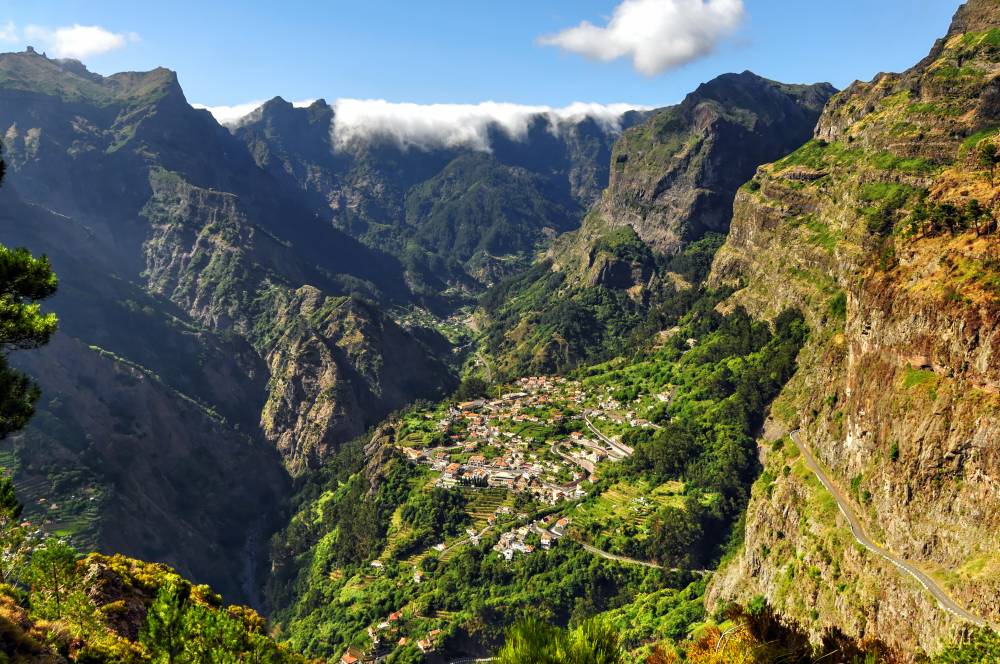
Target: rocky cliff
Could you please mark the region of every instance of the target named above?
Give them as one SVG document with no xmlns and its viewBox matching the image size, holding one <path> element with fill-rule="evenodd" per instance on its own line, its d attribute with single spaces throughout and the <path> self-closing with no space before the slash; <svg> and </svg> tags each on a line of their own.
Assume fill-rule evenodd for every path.
<svg viewBox="0 0 1000 664">
<path fill-rule="evenodd" d="M 581 212 L 595 201 L 608 180 L 611 147 L 619 130 L 588 117 L 564 121 L 542 114 L 529 119 L 525 137 L 512 137 L 499 125 L 488 128 L 490 150 L 470 146 L 402 145 L 390 135 L 338 139 L 336 110 L 321 99 L 304 109 L 276 97 L 239 122 L 232 132 L 246 145 L 260 167 L 300 191 L 322 218 L 371 246 L 390 251 L 404 262 L 410 284 L 433 308 L 455 303 L 440 293 L 456 285 L 461 292 L 476 292 L 523 267 L 539 247 L 557 233 L 577 227 Z M 646 114 L 631 111 L 620 118 L 621 127 L 629 127 Z"/>
<path fill-rule="evenodd" d="M 657 325 L 666 324 L 685 293 L 704 278 L 708 258 L 719 244 L 707 235 L 727 233 L 736 191 L 764 163 L 789 153 L 811 136 L 824 104 L 836 91 L 829 85 L 785 85 L 746 72 L 721 76 L 699 87 L 680 104 L 657 111 L 643 122 L 625 131 L 612 149 L 610 185 L 576 232 L 564 234 L 555 242 L 531 278 L 522 277 L 498 290 L 504 297 L 488 297 L 483 326 L 492 327 L 489 345 L 502 371 L 558 371 L 603 354 L 619 352 L 626 339 L 645 325 L 655 328 L 640 333 L 660 331 Z"/>
<path fill-rule="evenodd" d="M 598 209 L 602 219 L 612 228 L 629 225 L 658 253 L 674 254 L 683 246 L 711 232 L 727 233 L 732 215 L 732 202 L 737 189 L 751 177 L 758 166 L 791 152 L 809 137 L 826 102 L 836 91 L 831 85 L 784 85 L 746 72 L 721 76 L 703 85 L 686 97 L 682 104 L 659 111 L 643 124 L 625 132 L 613 150 L 610 186 Z"/>
<path fill-rule="evenodd" d="M 260 167 L 243 144 L 205 112 L 189 106 L 174 74 L 167 70 L 99 77 L 73 61 L 58 61 L 30 52 L 0 55 L 0 120 L 8 175 L 0 195 L 0 241 L 49 255 L 63 285 L 52 305 L 61 320 L 63 338 L 29 362 L 46 395 L 40 416 L 21 438 L 3 446 L 3 465 L 14 470 L 32 518 L 84 545 L 167 562 L 235 597 L 252 598 L 243 587 L 255 568 L 253 550 L 272 523 L 288 490 L 288 472 L 298 472 L 391 411 L 417 398 L 438 396 L 452 385 L 446 362 L 423 341 L 394 323 L 383 309 L 412 302 L 402 263 L 387 254 L 366 247 L 320 218 L 298 189 Z"/>
<path fill-rule="evenodd" d="M 960 9 L 949 31 L 925 60 L 903 74 L 882 74 L 870 83 L 856 83 L 831 101 L 819 123 L 814 140 L 785 159 L 765 167 L 737 195 L 731 234 L 714 262 L 713 282 L 739 288 L 731 301 L 766 317 L 789 305 L 804 310 L 813 330 L 798 371 L 773 408 L 770 441 L 761 447 L 766 469 L 748 509 L 745 551 L 713 585 L 713 600 L 763 594 L 788 618 L 818 635 L 835 626 L 858 638 L 878 637 L 909 654 L 936 651 L 944 640 L 967 628 L 910 578 L 855 543 L 830 495 L 822 489 L 781 434 L 795 428 L 855 505 L 872 539 L 930 573 L 962 607 L 993 623 L 1000 621 L 998 541 L 983 534 L 997 532 L 1000 470 L 997 331 L 1000 320 L 1000 264 L 997 260 L 997 191 L 991 171 L 1000 109 L 1000 2 L 972 0 Z"/>
</svg>

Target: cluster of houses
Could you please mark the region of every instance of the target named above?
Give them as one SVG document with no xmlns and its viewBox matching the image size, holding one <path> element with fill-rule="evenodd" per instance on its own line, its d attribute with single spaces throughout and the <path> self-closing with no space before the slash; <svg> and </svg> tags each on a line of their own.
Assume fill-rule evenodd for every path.
<svg viewBox="0 0 1000 664">
<path fill-rule="evenodd" d="M 340 664 L 367 664 L 383 660 L 385 653 L 390 651 L 397 647 L 407 646 L 411 641 L 410 637 L 401 635 L 400 628 L 402 621 L 402 611 L 391 612 L 387 618 L 376 625 L 369 626 L 367 631 L 370 642 L 369 649 L 363 650 L 352 646 L 341 656 Z M 438 628 L 428 632 L 424 638 L 417 639 L 414 643 L 421 652 L 426 654 L 434 651 L 442 631 Z M 384 654 L 380 658 L 379 653 Z"/>
<path fill-rule="evenodd" d="M 515 492 L 528 494 L 543 503 L 554 504 L 581 497 L 584 493 L 579 486 L 584 479 L 594 480 L 596 465 L 608 459 L 617 460 L 621 458 L 620 450 L 602 440 L 593 440 L 578 431 L 565 440 L 550 445 L 558 458 L 540 458 L 539 450 L 532 451 L 532 445 L 539 441 L 527 440 L 516 432 L 516 425 L 523 422 L 553 424 L 565 419 L 564 413 L 551 407 L 555 401 L 569 407 L 582 404 L 588 399 L 579 383 L 556 377 L 530 377 L 520 379 L 512 391 L 490 400 L 483 399 L 461 403 L 451 408 L 438 425 L 440 431 L 463 431 L 451 436 L 451 446 L 432 448 L 403 447 L 402 451 L 412 462 L 428 465 L 440 473 L 438 485 L 447 488 L 461 485 L 503 488 Z M 604 416 L 603 411 L 588 410 L 584 413 Z M 544 407 L 544 421 L 537 413 Z"/>
<path fill-rule="evenodd" d="M 529 555 L 535 552 L 535 546 L 525 542 L 530 535 L 538 535 L 541 548 L 548 551 L 554 543 L 565 536 L 567 528 L 570 522 L 567 518 L 557 518 L 553 516 L 548 516 L 531 524 L 512 530 L 501 535 L 499 541 L 492 549 L 498 553 L 507 560 L 512 560 L 515 554 Z"/>
</svg>

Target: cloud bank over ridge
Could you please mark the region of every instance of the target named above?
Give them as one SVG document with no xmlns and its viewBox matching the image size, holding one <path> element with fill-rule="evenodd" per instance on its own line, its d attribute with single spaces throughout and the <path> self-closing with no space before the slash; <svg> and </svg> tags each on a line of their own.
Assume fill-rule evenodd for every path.
<svg viewBox="0 0 1000 664">
<path fill-rule="evenodd" d="M 381 100 L 365 100 L 343 99 L 334 103 L 335 117 L 333 133 L 336 144 L 345 145 L 354 140 L 384 139 L 393 141 L 402 147 L 427 149 L 460 147 L 490 151 L 490 131 L 498 127 L 514 140 L 524 140 L 531 124 L 539 115 L 549 119 L 551 130 L 556 131 L 565 123 L 575 123 L 590 117 L 609 132 L 619 131 L 622 116 L 629 111 L 645 108 L 627 104 L 606 105 L 578 103 L 562 108 L 491 102 L 476 104 L 430 104 L 392 103 Z"/>
<path fill-rule="evenodd" d="M 377 100 L 339 99 L 332 104 L 335 114 L 331 130 L 335 146 L 345 147 L 354 141 L 384 140 L 393 142 L 403 149 L 463 148 L 490 151 L 490 133 L 498 128 L 515 140 L 522 140 L 526 137 L 532 122 L 541 115 L 548 120 L 550 131 L 557 132 L 568 124 L 574 124 L 589 118 L 596 122 L 607 132 L 620 132 L 623 114 L 636 110 L 649 110 L 649 107 L 630 104 L 610 104 L 576 103 L 560 108 L 492 102 L 473 104 L 429 104 L 399 103 Z M 208 107 L 197 103 L 193 106 L 210 111 L 220 123 L 234 125 L 264 102 L 252 102 L 240 105 Z M 307 105 L 312 102 L 295 102 L 296 107 Z"/>
</svg>

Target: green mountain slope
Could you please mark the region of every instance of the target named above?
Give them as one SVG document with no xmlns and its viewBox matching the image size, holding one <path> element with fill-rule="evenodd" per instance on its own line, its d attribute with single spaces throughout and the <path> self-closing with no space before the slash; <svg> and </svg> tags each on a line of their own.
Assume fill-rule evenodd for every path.
<svg viewBox="0 0 1000 664">
<path fill-rule="evenodd" d="M 301 191 L 322 217 L 370 246 L 385 250 L 403 260 L 410 284 L 430 308 L 445 309 L 518 269 L 533 257 L 537 245 L 557 232 L 576 227 L 581 211 L 594 202 L 607 181 L 610 152 L 616 133 L 590 118 L 560 122 L 542 115 L 533 119 L 523 140 L 511 138 L 498 126 L 490 130 L 490 153 L 467 147 L 402 147 L 389 137 L 356 138 L 341 145 L 334 136 L 335 109 L 320 99 L 308 108 L 297 108 L 276 97 L 239 122 L 233 133 L 244 142 L 262 168 Z M 632 111 L 620 119 L 624 128 L 636 123 L 644 114 Z M 442 296 L 450 287 L 459 289 Z"/>
<path fill-rule="evenodd" d="M 960 9 L 946 37 L 913 69 L 852 86 L 831 101 L 810 144 L 764 169 L 738 194 L 731 234 L 715 261 L 712 282 L 737 287 L 731 302 L 764 317 L 788 305 L 803 309 L 813 331 L 797 372 L 773 409 L 772 440 L 794 429 L 851 504 L 868 536 L 886 550 L 924 571 L 963 609 L 992 624 L 1000 620 L 995 602 L 999 582 L 995 534 L 998 421 L 996 190 L 990 167 L 1000 120 L 996 91 L 1000 72 L 1000 4 L 992 0 L 972 0 Z M 815 635 L 833 624 L 852 635 L 875 634 L 906 653 L 933 652 L 969 627 L 967 622 L 941 607 L 931 594 L 896 566 L 857 543 L 834 502 L 788 442 L 764 447 L 766 471 L 749 507 L 746 551 L 713 586 L 713 599 L 764 595 L 783 615 Z"/>
<path fill-rule="evenodd" d="M 0 118 L 8 176 L 1 193 L 0 241 L 48 254 L 69 285 L 53 301 L 63 327 L 58 343 L 26 361 L 41 377 L 45 400 L 40 418 L 17 440 L 5 443 L 5 466 L 14 471 L 32 517 L 83 545 L 171 563 L 193 579 L 210 581 L 229 596 L 253 599 L 258 547 L 273 525 L 289 486 L 288 478 L 394 410 L 418 398 L 441 396 L 453 382 L 446 364 L 430 347 L 434 335 L 412 336 L 376 306 L 410 302 L 411 295 L 398 260 L 364 246 L 317 218 L 311 207 L 257 166 L 245 147 L 207 113 L 189 107 L 174 74 L 166 70 L 101 77 L 72 61 L 55 61 L 27 52 L 0 55 Z M 319 308 L 350 310 L 353 315 L 320 320 L 300 299 L 304 288 Z M 330 351 L 314 358 L 316 344 Z M 289 436 L 303 445 L 284 445 Z"/>
<path fill-rule="evenodd" d="M 823 105 L 834 92 L 830 85 L 792 86 L 769 81 L 748 73 L 719 77 L 688 96 L 682 104 L 655 112 L 644 122 L 626 131 L 614 147 L 610 186 L 585 219 L 579 231 L 561 237 L 534 271 L 499 286 L 483 299 L 483 325 L 487 330 L 486 351 L 495 358 L 501 374 L 558 371 L 616 353 L 632 335 L 648 336 L 670 326 L 694 298 L 721 237 L 727 231 L 735 192 L 761 164 L 794 150 L 810 136 Z"/>
</svg>

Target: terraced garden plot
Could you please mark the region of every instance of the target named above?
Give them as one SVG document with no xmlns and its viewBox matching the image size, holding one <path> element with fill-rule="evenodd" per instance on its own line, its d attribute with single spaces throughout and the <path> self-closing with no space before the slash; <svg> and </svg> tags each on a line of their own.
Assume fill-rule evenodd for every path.
<svg viewBox="0 0 1000 664">
<path fill-rule="evenodd" d="M 614 545 L 615 540 L 623 538 L 644 539 L 648 534 L 649 521 L 661 509 L 668 506 L 684 508 L 684 485 L 680 482 L 671 482 L 654 487 L 642 481 L 616 484 L 595 499 L 583 502 L 574 510 L 567 514 L 572 518 L 572 530 L 580 534 L 588 541 Z"/>
<path fill-rule="evenodd" d="M 478 489 L 467 488 L 462 490 L 469 500 L 467 511 L 471 517 L 477 529 L 485 525 L 489 516 L 494 514 L 499 506 L 506 504 L 511 505 L 510 496 L 506 490 L 498 488 Z"/>
</svg>

